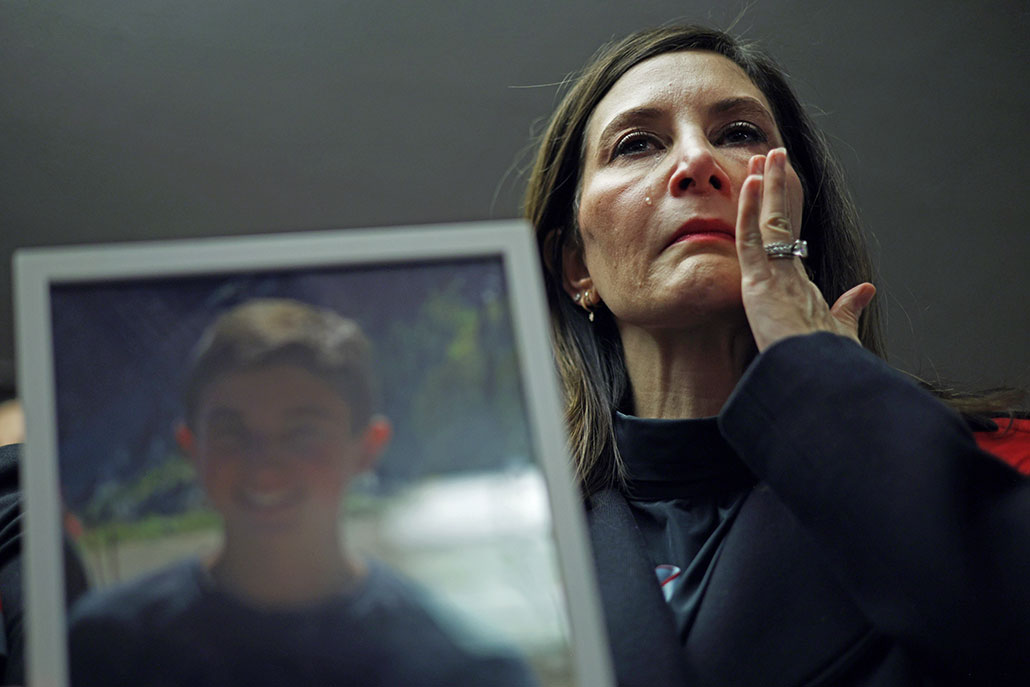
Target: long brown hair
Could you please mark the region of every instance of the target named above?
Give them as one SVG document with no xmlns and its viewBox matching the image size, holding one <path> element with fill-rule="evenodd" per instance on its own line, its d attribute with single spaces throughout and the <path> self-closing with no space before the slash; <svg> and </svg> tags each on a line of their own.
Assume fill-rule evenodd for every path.
<svg viewBox="0 0 1030 687">
<path fill-rule="evenodd" d="M 844 184 L 840 166 L 831 155 L 828 144 L 806 114 L 779 67 L 752 44 L 741 42 L 722 32 L 692 25 L 643 30 L 602 48 L 571 85 L 542 136 L 525 197 L 525 213 L 534 226 L 544 270 L 559 372 L 566 397 L 566 420 L 577 474 L 587 494 L 622 481 L 622 467 L 614 439 L 612 411 L 624 404 L 629 384 L 621 344 L 611 316 L 601 307 L 594 324 L 588 323 L 584 311 L 573 304 L 563 289 L 562 256 L 564 248 L 582 246 L 576 219 L 577 194 L 580 186 L 584 132 L 593 109 L 615 83 L 633 66 L 662 53 L 702 49 L 720 54 L 738 65 L 767 99 L 804 190 L 802 237 L 808 241 L 809 255 L 805 267 L 829 304 L 834 302 L 843 292 L 862 281 L 873 281 L 873 270 L 852 202 Z M 859 323 L 859 337 L 864 346 L 880 357 L 885 357 L 879 304 L 875 300 L 863 313 Z"/>
</svg>

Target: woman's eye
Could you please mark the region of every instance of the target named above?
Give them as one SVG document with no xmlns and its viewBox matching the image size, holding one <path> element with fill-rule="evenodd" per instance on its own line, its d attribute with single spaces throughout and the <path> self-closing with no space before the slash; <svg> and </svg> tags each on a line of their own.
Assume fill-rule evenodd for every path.
<svg viewBox="0 0 1030 687">
<path fill-rule="evenodd" d="M 730 124 L 719 132 L 716 139 L 716 144 L 736 146 L 747 145 L 766 142 L 768 138 L 763 130 L 757 126 L 748 122 L 742 121 L 738 121 Z"/>
<path fill-rule="evenodd" d="M 631 132 L 618 141 L 612 151 L 612 159 L 622 156 L 632 156 L 647 153 L 659 149 L 660 143 L 656 140 L 654 136 L 643 132 Z"/>
</svg>

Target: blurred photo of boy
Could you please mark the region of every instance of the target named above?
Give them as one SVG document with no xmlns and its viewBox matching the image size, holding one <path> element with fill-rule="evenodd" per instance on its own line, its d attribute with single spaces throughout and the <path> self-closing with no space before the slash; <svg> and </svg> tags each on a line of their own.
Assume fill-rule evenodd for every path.
<svg viewBox="0 0 1030 687">
<path fill-rule="evenodd" d="M 198 342 L 187 376 L 184 419 L 175 436 L 192 465 L 212 507 L 221 517 L 224 532 L 221 547 L 210 560 L 189 559 L 114 587 L 90 594 L 74 607 L 69 619 L 71 683 L 74 687 L 325 685 L 519 685 L 537 684 L 526 665 L 515 653 L 468 632 L 436 611 L 425 593 L 382 564 L 348 554 L 340 516 L 345 494 L 354 477 L 372 468 L 391 436 L 389 421 L 375 413 L 375 389 L 368 341 L 355 323 L 325 309 L 286 299 L 257 299 L 241 304 L 218 317 Z"/>
</svg>

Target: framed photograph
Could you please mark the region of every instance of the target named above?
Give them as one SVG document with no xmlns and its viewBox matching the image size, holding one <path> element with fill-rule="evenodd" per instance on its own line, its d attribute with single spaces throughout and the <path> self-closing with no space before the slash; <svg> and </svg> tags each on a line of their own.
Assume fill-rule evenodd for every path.
<svg viewBox="0 0 1030 687">
<path fill-rule="evenodd" d="M 453 225 L 342 231 L 18 251 L 14 259 L 19 383 L 28 422 L 21 476 L 26 503 L 27 667 L 33 686 L 334 684 L 519 685 L 601 687 L 614 684 L 579 495 L 571 478 L 536 251 L 529 226 L 520 220 Z M 65 609 L 68 556 L 84 571 L 89 588 Z"/>
</svg>

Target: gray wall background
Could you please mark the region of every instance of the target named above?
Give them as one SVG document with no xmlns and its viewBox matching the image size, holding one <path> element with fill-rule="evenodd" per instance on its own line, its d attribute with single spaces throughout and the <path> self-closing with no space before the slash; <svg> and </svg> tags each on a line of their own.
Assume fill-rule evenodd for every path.
<svg viewBox="0 0 1030 687">
<path fill-rule="evenodd" d="M 726 28 L 742 13 L 733 31 L 759 41 L 783 64 L 844 162 L 880 267 L 880 297 L 888 300 L 891 362 L 904 369 L 977 387 L 1005 384 L 1030 385 L 1030 310 L 1026 303 L 1030 242 L 1028 46 L 1030 7 L 1024 0 L 830 2 L 815 0 L 589 2 L 502 1 L 401 2 L 210 0 L 1 0 L 0 5 L 0 351 L 0 382 L 12 378 L 13 344 L 9 256 L 18 247 L 517 217 L 532 138 L 555 104 L 556 84 L 583 64 L 602 42 L 648 26 L 684 19 Z"/>
</svg>

